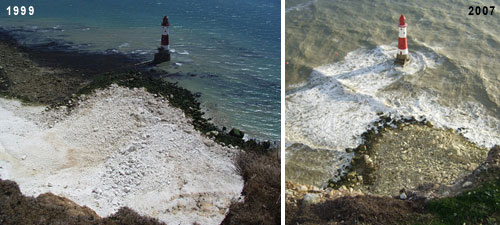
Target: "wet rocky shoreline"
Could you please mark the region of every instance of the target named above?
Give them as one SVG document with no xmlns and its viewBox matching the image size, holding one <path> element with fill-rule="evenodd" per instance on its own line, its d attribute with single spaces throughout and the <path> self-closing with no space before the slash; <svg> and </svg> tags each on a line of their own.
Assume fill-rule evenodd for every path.
<svg viewBox="0 0 500 225">
<path fill-rule="evenodd" d="M 474 170 L 486 157 L 488 149 L 478 146 L 453 129 L 434 128 L 433 124 L 424 118 L 417 119 L 412 117 L 400 118 L 389 115 L 380 115 L 379 119 L 373 123 L 373 127 L 362 135 L 364 143 L 354 149 L 347 149 L 347 152 L 353 152 L 354 156 L 347 173 L 337 182 L 329 181 L 329 186 L 336 188 L 344 186 L 360 189 L 365 193 L 390 196 L 397 194 L 402 189 L 414 189 L 419 186 L 429 183 L 450 184 L 458 178 L 464 176 Z"/>
<path fill-rule="evenodd" d="M 243 140 L 244 133 L 236 128 L 219 127 L 211 122 L 211 118 L 206 118 L 197 99 L 200 94 L 195 94 L 177 85 L 160 79 L 165 74 L 151 68 L 144 64 L 137 66 L 138 61 L 121 54 L 82 53 L 68 50 L 54 42 L 49 49 L 46 45 L 35 46 L 30 48 L 18 45 L 15 39 L 6 31 L 0 29 L 0 96 L 16 98 L 30 104 L 47 104 L 54 108 L 63 106 L 70 110 L 80 95 L 89 94 L 93 89 L 105 88 L 113 83 L 126 87 L 133 88 L 144 87 L 151 93 L 163 96 L 175 107 L 182 109 L 186 115 L 192 118 L 192 123 L 196 129 L 205 134 L 214 138 L 216 142 L 225 145 L 236 146 L 246 150 L 264 152 L 271 147 L 272 142 L 253 139 L 249 140 Z M 277 142 L 272 145 L 277 147 Z"/>
<path fill-rule="evenodd" d="M 423 118 L 405 117 L 399 117 L 381 114 L 378 119 L 372 123 L 371 128 L 361 135 L 363 143 L 352 149 L 348 148 L 345 153 L 319 149 L 312 149 L 307 146 L 302 146 L 298 144 L 291 145 L 287 150 L 287 166 L 292 164 L 294 168 L 287 169 L 287 180 L 323 188 L 327 187 L 337 189 L 341 187 L 359 189 L 366 193 L 373 194 L 391 196 L 401 189 L 415 188 L 427 182 L 448 184 L 472 171 L 486 158 L 487 148 L 478 146 L 471 142 L 460 133 L 451 129 L 435 128 L 432 123 Z M 333 162 L 345 160 L 345 156 L 352 156 L 352 160 L 341 170 L 333 171 L 327 170 Z M 311 167 L 304 167 L 304 163 L 314 165 Z M 337 179 L 327 178 L 333 176 L 338 177 Z"/>
<path fill-rule="evenodd" d="M 321 188 L 311 185 L 306 185 L 287 181 L 285 194 L 287 213 L 286 224 L 392 224 L 454 224 L 467 222 L 473 224 L 494 224 L 499 218 L 497 212 L 499 203 L 500 173 L 500 146 L 497 145 L 490 149 L 486 158 L 472 171 L 468 174 L 458 178 L 449 184 L 428 183 L 413 189 L 401 190 L 400 194 L 389 196 L 374 195 L 352 187 L 347 187 L 343 185 L 339 188 Z"/>
<path fill-rule="evenodd" d="M 324 175 L 317 175 L 325 161 L 338 159 L 328 157 L 311 168 L 293 167 L 302 171 L 294 171 L 292 175 L 287 174 L 286 196 L 287 210 L 292 212 L 287 220 L 287 224 L 294 224 L 298 222 L 315 224 L 335 221 L 342 224 L 356 224 L 362 222 L 369 224 L 429 223 L 440 219 L 435 212 L 429 209 L 430 205 L 460 197 L 464 193 L 472 193 L 474 189 L 496 182 L 500 174 L 498 160 L 500 160 L 500 145 L 489 149 L 478 146 L 453 129 L 435 128 L 432 123 L 423 118 L 401 117 L 380 114 L 378 120 L 374 122 L 369 130 L 362 134 L 364 143 L 353 149 L 347 149 L 346 153 L 353 154 L 352 162 L 338 180 L 313 181 L 309 179 L 299 179 L 299 175 L 309 178 L 313 177 L 320 178 L 332 173 L 323 170 Z M 332 202 L 348 206 L 351 204 L 360 206 L 353 211 L 339 212 L 343 209 L 331 208 Z M 357 215 L 352 219 L 342 215 L 362 212 L 369 214 L 373 212 L 372 218 Z M 302 157 L 294 154 L 291 163 L 287 154 L 287 165 L 298 163 L 297 159 Z M 387 209 L 380 209 L 372 203 L 379 205 L 388 202 Z M 329 216 L 320 215 L 327 207 L 330 211 L 326 212 Z M 363 209 L 364 204 L 368 204 L 368 209 Z M 318 154 L 325 155 L 320 150 Z M 486 189 L 494 192 L 496 189 Z M 408 216 L 401 216 L 402 212 Z M 488 218 L 495 218 L 494 214 Z M 491 210 L 494 206 L 489 205 Z M 411 221 L 416 218 L 420 220 Z"/>
</svg>

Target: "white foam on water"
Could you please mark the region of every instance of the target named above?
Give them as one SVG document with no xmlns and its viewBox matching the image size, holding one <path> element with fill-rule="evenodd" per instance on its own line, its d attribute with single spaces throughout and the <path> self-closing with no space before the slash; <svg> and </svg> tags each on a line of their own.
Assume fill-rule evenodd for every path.
<svg viewBox="0 0 500 225">
<path fill-rule="evenodd" d="M 295 90 L 300 88 L 308 84 L 306 83 L 308 82 L 301 82 L 299 83 L 293 84 L 289 84 L 288 83 L 287 88 L 291 90 Z"/>
<path fill-rule="evenodd" d="M 130 47 L 130 44 L 128 43 L 124 43 L 120 45 L 119 44 L 118 48 L 123 48 Z"/>
<path fill-rule="evenodd" d="M 310 1 L 296 5 L 297 6 L 290 7 L 285 9 L 285 13 L 288 13 L 292 11 L 300 11 L 310 6 L 316 2 L 316 0 L 311 0 L 313 1 Z"/>
<path fill-rule="evenodd" d="M 444 60 L 432 50 L 415 52 L 410 51 L 411 62 L 403 68 L 394 65 L 394 57 L 397 51 L 396 47 L 380 46 L 374 49 L 360 49 L 347 54 L 344 61 L 319 67 L 314 69 L 307 84 L 288 93 L 286 97 L 286 120 L 287 144 L 300 143 L 308 145 L 314 148 L 322 148 L 340 151 L 358 146 L 362 142 L 360 135 L 367 130 L 370 124 L 378 118 L 377 112 L 389 113 L 400 116 L 423 116 L 433 123 L 438 127 L 461 129 L 465 137 L 478 144 L 487 147 L 500 143 L 500 121 L 488 115 L 486 111 L 479 103 L 465 102 L 452 108 L 439 104 L 436 97 L 422 90 L 417 97 L 405 97 L 398 90 L 392 91 L 383 89 L 404 76 L 416 76 L 428 68 L 438 67 Z"/>
</svg>

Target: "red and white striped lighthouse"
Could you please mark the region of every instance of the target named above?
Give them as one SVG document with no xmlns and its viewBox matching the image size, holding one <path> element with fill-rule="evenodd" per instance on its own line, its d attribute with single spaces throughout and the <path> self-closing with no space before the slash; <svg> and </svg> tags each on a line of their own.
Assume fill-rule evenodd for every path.
<svg viewBox="0 0 500 225">
<path fill-rule="evenodd" d="M 162 63 L 168 61 L 170 61 L 171 57 L 170 58 L 169 43 L 169 33 L 168 28 L 170 24 L 169 25 L 168 17 L 164 16 L 162 23 L 163 30 L 162 32 L 161 45 L 159 49 L 158 47 L 158 53 L 155 54 L 152 63 L 154 65 Z"/>
<path fill-rule="evenodd" d="M 407 24 L 405 21 L 406 19 L 403 13 L 400 17 L 399 31 L 398 46 L 398 50 L 395 63 L 399 64 L 404 66 L 410 59 L 408 53 L 407 41 L 406 34 L 406 30 Z"/>
<path fill-rule="evenodd" d="M 162 24 L 161 24 L 163 28 L 161 43 L 161 48 L 168 50 L 169 48 L 169 33 L 168 29 L 169 25 L 168 18 L 167 16 L 164 16 Z"/>
</svg>

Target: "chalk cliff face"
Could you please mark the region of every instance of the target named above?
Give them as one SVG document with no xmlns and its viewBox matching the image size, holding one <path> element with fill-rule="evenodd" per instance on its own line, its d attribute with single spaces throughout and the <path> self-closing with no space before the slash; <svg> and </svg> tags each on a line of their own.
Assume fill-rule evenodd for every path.
<svg viewBox="0 0 500 225">
<path fill-rule="evenodd" d="M 181 110 L 169 106 L 167 100 L 149 93 L 143 89 L 130 89 L 113 85 L 108 88 L 80 98 L 71 111 L 63 107 L 47 110 L 43 107 L 25 106 L 14 100 L 0 99 L 0 178 L 13 180 L 18 183 L 21 190 L 26 195 L 35 196 L 47 192 L 65 197 L 81 205 L 88 206 L 100 216 L 107 216 L 115 212 L 121 207 L 128 206 L 140 214 L 154 217 L 166 222 L 177 224 L 218 224 L 223 220 L 231 201 L 239 199 L 244 182 L 235 170 L 233 159 L 238 150 L 218 145 L 195 130 Z"/>
</svg>

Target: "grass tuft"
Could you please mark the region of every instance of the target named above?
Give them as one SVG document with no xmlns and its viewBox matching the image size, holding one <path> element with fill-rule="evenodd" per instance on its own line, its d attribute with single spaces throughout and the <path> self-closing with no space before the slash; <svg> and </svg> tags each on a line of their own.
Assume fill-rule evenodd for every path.
<svg viewBox="0 0 500 225">
<path fill-rule="evenodd" d="M 280 194 L 280 160 L 277 154 L 279 150 L 277 149 L 269 154 L 246 153 L 242 152 L 236 160 L 238 171 L 245 181 L 245 185 L 242 193 L 245 197 L 244 202 L 236 202 L 231 205 L 229 212 L 222 224 L 226 225 L 233 224 L 260 224 L 264 225 L 269 224 L 280 224 L 280 213 L 281 209 Z"/>
<path fill-rule="evenodd" d="M 434 224 L 461 224 L 465 223 L 470 224 L 477 224 L 481 223 L 486 224 L 500 224 L 500 179 L 499 179 L 483 184 L 479 188 L 465 192 L 455 197 L 450 197 L 432 201 L 428 205 L 428 211 L 439 216 L 439 220 L 434 222 Z"/>
</svg>

